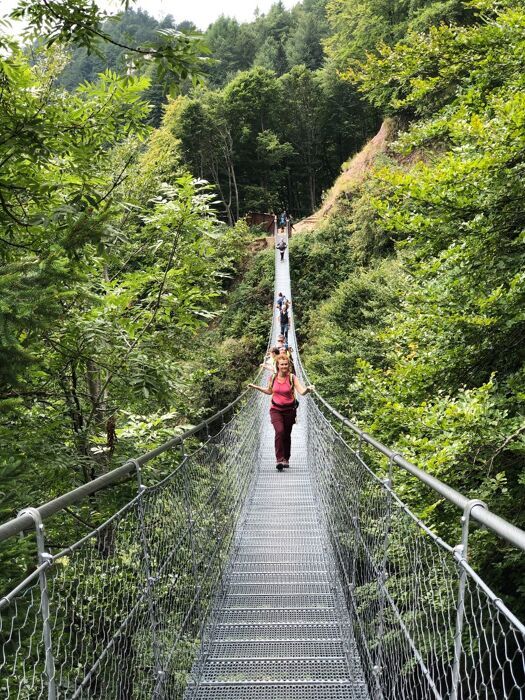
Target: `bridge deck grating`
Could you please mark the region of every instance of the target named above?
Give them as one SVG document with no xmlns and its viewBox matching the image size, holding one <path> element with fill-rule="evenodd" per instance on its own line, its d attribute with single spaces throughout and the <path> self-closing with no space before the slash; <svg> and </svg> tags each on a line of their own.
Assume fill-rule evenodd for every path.
<svg viewBox="0 0 525 700">
<path fill-rule="evenodd" d="M 325 640 L 323 639 L 294 641 L 288 640 L 255 641 L 249 640 L 217 641 L 212 644 L 209 651 L 210 658 L 218 659 L 235 658 L 277 658 L 281 659 L 285 657 L 314 657 L 318 659 L 322 657 L 334 658 L 344 656 L 344 651 L 342 641 Z"/>
<path fill-rule="evenodd" d="M 319 681 L 349 681 L 347 664 L 343 658 L 336 659 L 328 658 L 285 658 L 275 659 L 259 658 L 261 659 L 220 660 L 208 659 L 204 668 L 202 678 L 203 682 L 217 682 L 248 681 L 264 683 L 265 682 L 318 680 Z"/>
<path fill-rule="evenodd" d="M 235 640 L 258 641 L 282 640 L 290 642 L 294 642 L 306 639 L 312 641 L 318 640 L 323 641 L 340 641 L 340 630 L 337 623 L 306 623 L 274 623 L 254 625 L 250 624 L 233 625 L 229 624 L 218 625 L 215 629 L 215 641 L 231 641 Z"/>
<path fill-rule="evenodd" d="M 340 682 L 336 683 L 324 683 L 321 688 L 318 683 L 308 683 L 266 684 L 266 686 L 225 684 L 212 686 L 203 684 L 197 691 L 194 700 L 321 700 L 368 700 L 368 694 L 364 686 L 359 687 L 355 682 Z"/>
<path fill-rule="evenodd" d="M 223 583 L 223 593 L 214 610 L 204 637 L 203 652 L 193 668 L 192 681 L 186 692 L 187 700 L 344 700 L 369 700 L 356 648 L 350 633 L 350 622 L 333 562 L 328 534 L 319 510 L 307 455 L 307 422 L 302 405 L 292 435 L 292 455 L 290 468 L 279 472 L 275 469 L 273 450 L 273 430 L 268 416 L 260 440 L 260 459 L 246 507 L 236 532 L 234 549 Z M 276 288 L 290 298 L 287 264 L 276 264 Z"/>
</svg>

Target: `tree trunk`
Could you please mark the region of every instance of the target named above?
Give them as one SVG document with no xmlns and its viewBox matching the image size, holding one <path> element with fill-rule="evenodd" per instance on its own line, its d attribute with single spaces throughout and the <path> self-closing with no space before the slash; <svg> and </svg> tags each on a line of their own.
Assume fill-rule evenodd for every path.
<svg viewBox="0 0 525 700">
<path fill-rule="evenodd" d="M 211 169 L 213 179 L 219 193 L 221 199 L 224 205 L 228 220 L 229 226 L 233 226 L 233 219 L 232 215 L 231 208 L 226 201 L 220 182 L 217 167 L 212 164 Z"/>
<path fill-rule="evenodd" d="M 310 203 L 311 211 L 314 212 L 316 207 L 316 181 L 315 174 L 312 169 L 309 172 L 309 187 Z"/>
<path fill-rule="evenodd" d="M 100 427 L 105 424 L 107 394 L 102 388 L 101 370 L 92 359 L 87 359 L 86 364 L 86 378 L 91 405 L 94 412 L 96 424 Z"/>
</svg>

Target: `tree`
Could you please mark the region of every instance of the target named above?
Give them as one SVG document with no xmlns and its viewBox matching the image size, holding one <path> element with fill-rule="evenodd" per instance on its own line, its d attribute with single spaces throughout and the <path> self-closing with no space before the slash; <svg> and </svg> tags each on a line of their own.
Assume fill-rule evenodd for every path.
<svg viewBox="0 0 525 700">
<path fill-rule="evenodd" d="M 273 4 L 268 13 L 257 20 L 254 25 L 254 30 L 258 40 L 258 46 L 254 64 L 259 65 L 273 71 L 280 76 L 288 70 L 288 63 L 286 55 L 285 44 L 292 27 L 292 15 L 284 9 L 284 4 L 280 1 Z"/>
<path fill-rule="evenodd" d="M 263 67 L 276 73 L 277 75 L 281 75 L 287 71 L 288 67 L 288 63 L 285 49 L 283 43 L 278 39 L 273 36 L 268 36 L 263 44 L 259 48 L 254 59 L 254 65 Z"/>
<path fill-rule="evenodd" d="M 227 220 L 231 226 L 239 216 L 239 194 L 235 168 L 233 144 L 230 125 L 226 113 L 224 99 L 220 93 L 207 92 L 202 94 L 200 99 L 186 99 L 181 102 L 178 110 L 173 113 L 173 129 L 181 143 L 181 149 L 189 166 L 197 176 L 213 182 L 223 203 Z"/>
<path fill-rule="evenodd" d="M 324 61 L 323 42 L 329 34 L 329 27 L 325 12 L 326 0 L 304 0 L 302 4 L 298 4 L 293 8 L 294 26 L 287 39 L 285 47 L 289 66 L 304 65 L 311 70 L 316 70 L 322 67 Z"/>
<path fill-rule="evenodd" d="M 25 22 L 27 27 L 24 33 L 26 39 L 50 46 L 57 41 L 65 45 L 69 43 L 86 49 L 87 53 L 100 53 L 101 47 L 109 45 L 127 52 L 126 63 L 135 71 L 152 61 L 156 64 L 159 78 L 166 81 L 173 88 L 191 75 L 196 79 L 202 74 L 204 46 L 199 36 L 192 36 L 168 26 L 157 29 L 153 37 L 147 29 L 144 36 L 139 36 L 145 27 L 144 20 L 132 33 L 138 36 L 138 42 L 134 43 L 114 38 L 109 30 L 109 23 L 121 18 L 110 15 L 101 9 L 95 0 L 79 0 L 73 4 L 65 0 L 57 0 L 53 2 L 35 3 L 30 0 L 20 0 L 10 14 L 11 18 Z M 120 4 L 127 9 L 128 0 L 120 0 Z M 142 14 L 129 13 L 128 19 Z M 0 40 L 0 48 L 6 45 L 6 40 Z"/>
<path fill-rule="evenodd" d="M 280 79 L 287 106 L 293 106 L 294 114 L 294 119 L 288 122 L 287 139 L 292 145 L 297 156 L 297 170 L 303 173 L 308 185 L 308 193 L 310 209 L 314 210 L 318 201 L 318 175 L 321 168 L 322 149 L 321 116 L 323 105 L 323 95 L 318 82 L 310 71 L 304 66 L 295 66 L 291 71 Z"/>
<path fill-rule="evenodd" d="M 239 71 L 246 70 L 251 67 L 255 53 L 255 38 L 249 25 L 241 25 L 234 19 L 221 16 L 208 28 L 205 37 L 213 58 L 207 69 L 211 87 L 221 87 L 235 76 Z"/>
<path fill-rule="evenodd" d="M 441 22 L 466 21 L 472 14 L 472 9 L 460 0 L 419 0 L 415 3 L 411 0 L 402 0 L 396 3 L 389 0 L 359 0 L 353 3 L 346 0 L 328 0 L 326 7 L 328 19 L 333 31 L 326 43 L 327 53 L 340 70 L 344 71 L 353 66 L 359 61 L 365 59 L 367 53 L 374 53 L 382 44 L 393 45 L 409 31 L 414 30 L 421 31 Z"/>
</svg>

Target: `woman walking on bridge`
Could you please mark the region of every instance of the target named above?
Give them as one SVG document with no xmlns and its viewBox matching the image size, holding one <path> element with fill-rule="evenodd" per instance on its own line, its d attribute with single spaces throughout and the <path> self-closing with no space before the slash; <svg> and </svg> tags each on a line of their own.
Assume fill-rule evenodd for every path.
<svg viewBox="0 0 525 700">
<path fill-rule="evenodd" d="M 288 340 L 288 335 L 290 323 L 290 317 L 289 310 L 290 304 L 287 300 L 281 307 L 279 311 L 279 318 L 281 334 L 285 339 L 287 343 Z"/>
<path fill-rule="evenodd" d="M 270 415 L 271 421 L 275 431 L 275 443 L 276 467 L 280 472 L 284 468 L 289 467 L 289 462 L 291 450 L 291 432 L 296 419 L 297 402 L 295 392 L 303 396 L 312 390 L 314 386 L 304 387 L 300 381 L 290 370 L 290 361 L 287 355 L 279 355 L 276 361 L 277 372 L 273 375 L 267 388 L 253 384 L 248 386 L 261 392 L 272 396 Z"/>
</svg>

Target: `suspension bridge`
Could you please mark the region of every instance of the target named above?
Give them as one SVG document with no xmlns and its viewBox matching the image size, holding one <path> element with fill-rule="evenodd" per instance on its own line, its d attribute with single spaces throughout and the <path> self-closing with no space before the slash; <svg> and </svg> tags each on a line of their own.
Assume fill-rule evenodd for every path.
<svg viewBox="0 0 525 700">
<path fill-rule="evenodd" d="M 28 508 L 0 527 L 0 544 L 9 547 L 14 561 L 35 546 L 35 567 L 0 598 L 0 697 L 19 700 L 60 699 L 302 700 L 509 699 L 525 698 L 525 626 L 468 563 L 469 536 L 475 524 L 486 528 L 521 555 L 525 549 L 525 533 L 491 512 L 482 501 L 469 499 L 428 474 L 359 429 L 315 392 L 301 399 L 293 434 L 291 468 L 277 473 L 273 453 L 273 433 L 268 416 L 268 399 L 257 392 L 246 392 L 212 418 L 105 475 L 38 508 Z M 420 489 L 430 489 L 457 509 L 461 535 L 454 543 L 440 538 L 403 502 L 396 490 L 396 476 L 401 470 L 412 475 Z M 79 520 L 70 507 L 96 495 L 102 499 L 107 487 L 124 489 L 125 505 L 97 527 L 78 534 Z M 288 253 L 282 263 L 276 254 L 275 288 L 291 299 Z M 153 486 L 142 484 L 143 466 L 151 464 L 165 477 Z M 307 381 L 299 357 L 295 358 L 298 376 Z M 297 346 L 292 322 L 291 345 Z M 276 338 L 274 323 L 269 341 Z"/>
</svg>

